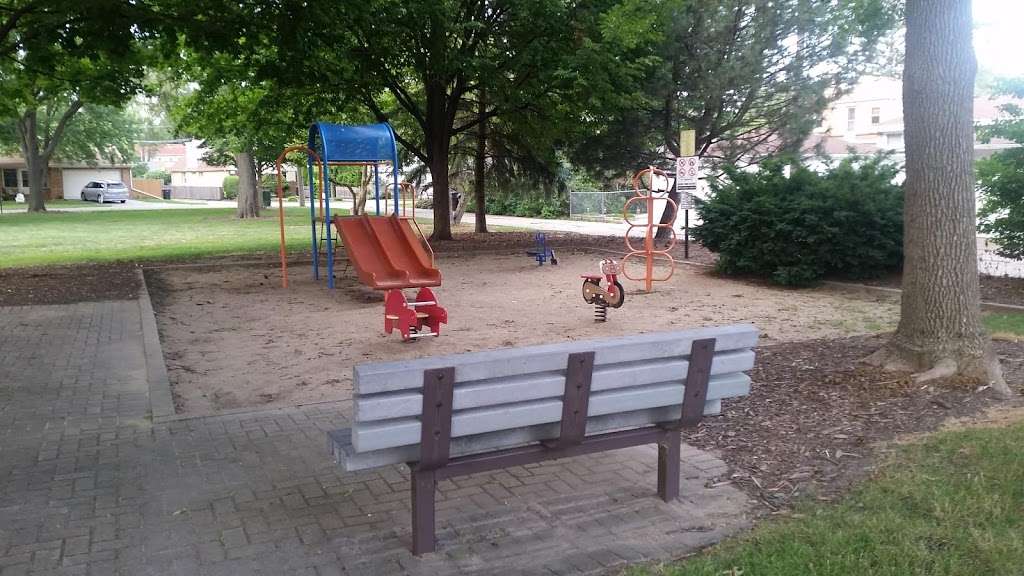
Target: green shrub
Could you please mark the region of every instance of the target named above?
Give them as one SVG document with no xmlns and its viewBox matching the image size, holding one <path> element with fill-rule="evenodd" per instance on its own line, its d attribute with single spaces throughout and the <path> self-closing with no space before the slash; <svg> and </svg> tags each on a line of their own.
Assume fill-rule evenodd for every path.
<svg viewBox="0 0 1024 576">
<path fill-rule="evenodd" d="M 161 180 L 165 185 L 169 185 L 171 182 L 171 176 L 169 172 L 165 170 L 150 170 L 143 175 L 142 178 L 149 179 L 157 180 Z"/>
<path fill-rule="evenodd" d="M 982 195 L 979 215 L 981 231 L 991 234 L 996 245 L 998 254 L 1007 258 L 1024 259 L 1024 149 L 1018 146 L 997 152 L 987 158 L 978 161 L 976 165 L 978 185 Z M 1024 108 L 1019 103 L 1024 96 L 1024 78 L 1014 78 L 997 81 L 996 94 L 1012 96 L 1012 103 L 1001 105 L 1002 117 L 997 121 L 979 129 L 981 141 L 988 143 L 992 138 L 1000 138 L 1011 141 L 1018 145 L 1024 144 Z"/>
<path fill-rule="evenodd" d="M 229 175 L 224 178 L 222 185 L 224 197 L 226 199 L 237 199 L 239 188 L 239 177 Z"/>
<path fill-rule="evenodd" d="M 693 236 L 707 248 L 719 254 L 718 267 L 722 273 L 762 276 L 782 285 L 801 286 L 812 284 L 824 277 L 866 278 L 897 270 L 902 263 L 902 189 L 891 182 L 900 169 L 885 156 L 851 158 L 821 174 L 800 166 L 794 167 L 789 177 L 785 176 L 783 162 L 766 162 L 754 174 L 726 168 L 726 179 L 712 184 L 712 193 L 708 200 L 699 203 L 697 209 L 703 223 L 693 231 Z"/>
<path fill-rule="evenodd" d="M 1024 259 L 1024 148 L 1016 148 L 998 152 L 977 162 L 977 173 L 979 186 L 982 196 L 979 214 L 981 231 L 991 234 L 1000 256 L 1016 259 Z"/>
<path fill-rule="evenodd" d="M 569 211 L 568 198 L 563 194 L 546 194 L 535 192 L 507 191 L 501 191 L 489 190 L 486 200 L 487 213 L 491 214 L 554 219 L 568 216 Z M 467 211 L 475 211 L 475 200 L 470 197 Z"/>
</svg>

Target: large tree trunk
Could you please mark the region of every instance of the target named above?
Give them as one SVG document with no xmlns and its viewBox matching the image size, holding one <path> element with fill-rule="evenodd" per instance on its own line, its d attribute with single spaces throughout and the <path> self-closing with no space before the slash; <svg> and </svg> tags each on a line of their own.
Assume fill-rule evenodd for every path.
<svg viewBox="0 0 1024 576">
<path fill-rule="evenodd" d="M 923 380 L 957 374 L 981 380 L 1002 395 L 1011 395 L 980 319 L 980 293 L 977 267 L 975 202 L 973 168 L 973 92 L 976 67 L 971 40 L 971 0 L 908 0 L 906 7 L 907 29 L 903 96 L 906 156 L 903 293 L 901 303 L 901 317 L 896 333 L 888 346 L 867 360 L 892 369 L 907 369 L 917 372 L 916 379 Z"/>
<path fill-rule="evenodd" d="M 260 201 L 259 190 L 257 185 L 255 164 L 252 154 L 248 152 L 241 152 L 234 155 L 239 180 L 238 184 L 239 188 L 237 199 L 237 218 L 255 218 L 260 216 Z"/>
<path fill-rule="evenodd" d="M 45 198 L 48 188 L 48 170 L 50 161 L 61 141 L 67 126 L 83 105 L 79 100 L 73 100 L 58 121 L 52 133 L 44 134 L 41 141 L 38 129 L 38 111 L 34 109 L 26 110 L 17 121 L 17 128 L 21 149 L 28 169 L 30 190 L 28 212 L 45 212 Z"/>
<path fill-rule="evenodd" d="M 486 98 L 485 91 L 481 89 L 479 95 L 477 136 L 474 163 L 474 193 L 476 209 L 475 214 L 475 233 L 487 233 L 486 212 L 486 162 L 487 132 L 488 124 L 486 116 Z"/>
<path fill-rule="evenodd" d="M 446 106 L 446 88 L 443 83 L 431 82 L 427 86 L 427 114 L 428 130 L 425 135 L 428 141 L 428 157 L 433 189 L 433 232 L 430 239 L 437 240 L 452 240 L 449 183 L 449 159 L 451 124 Z"/>
<path fill-rule="evenodd" d="M 49 159 L 45 157 L 45 152 L 40 150 L 38 136 L 37 110 L 31 109 L 25 112 L 19 120 L 17 126 L 22 153 L 25 160 L 29 177 L 29 185 L 30 189 L 28 207 L 28 212 L 45 212 L 46 174 L 48 167 Z"/>
<path fill-rule="evenodd" d="M 662 120 L 662 139 L 670 154 L 676 156 L 680 155 L 682 144 L 679 140 L 679 132 L 676 128 L 675 120 L 676 112 L 676 88 L 681 80 L 681 72 L 678 53 L 674 53 L 671 64 L 672 70 L 672 81 L 669 86 L 663 101 Z M 675 221 L 677 213 L 667 201 L 658 224 L 665 225 L 656 229 L 655 236 L 655 241 L 663 241 L 666 245 L 672 236 L 672 227 L 666 225 Z M 670 185 L 667 196 L 677 207 L 681 197 L 675 186 Z"/>
</svg>

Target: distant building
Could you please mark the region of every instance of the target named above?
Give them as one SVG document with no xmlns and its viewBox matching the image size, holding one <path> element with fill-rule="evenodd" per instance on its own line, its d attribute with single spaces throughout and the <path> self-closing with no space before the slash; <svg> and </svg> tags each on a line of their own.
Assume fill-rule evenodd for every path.
<svg viewBox="0 0 1024 576">
<path fill-rule="evenodd" d="M 94 166 L 83 162 L 62 162 L 58 160 L 50 162 L 45 188 L 45 199 L 80 199 L 82 188 L 91 181 L 100 180 L 122 181 L 131 188 L 132 184 L 131 166 L 127 163 L 112 163 L 108 161 L 97 161 Z M 29 195 L 28 167 L 23 157 L 19 156 L 0 157 L 0 192 L 6 198 L 11 198 L 20 193 Z"/>
<path fill-rule="evenodd" d="M 869 154 L 881 151 L 891 151 L 897 159 L 902 159 L 904 151 L 904 136 L 902 90 L 902 81 L 897 79 L 874 77 L 868 77 L 863 79 L 850 93 L 834 101 L 824 113 L 822 123 L 807 140 L 802 148 L 805 156 L 811 157 L 819 150 L 834 158 L 842 158 L 849 154 L 850 149 L 859 154 Z M 1000 117 L 999 107 L 1014 100 L 1005 97 L 997 98 L 978 96 L 974 103 L 974 120 L 977 125 L 989 124 Z M 1015 143 L 1000 138 L 988 143 L 975 142 L 975 158 L 983 158 L 998 150 L 1015 147 Z"/>
</svg>

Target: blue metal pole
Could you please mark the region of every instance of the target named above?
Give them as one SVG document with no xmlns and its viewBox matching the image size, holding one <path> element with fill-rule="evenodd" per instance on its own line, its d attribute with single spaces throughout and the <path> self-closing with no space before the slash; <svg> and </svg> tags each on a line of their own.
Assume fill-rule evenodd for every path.
<svg viewBox="0 0 1024 576">
<path fill-rule="evenodd" d="M 309 191 L 310 219 L 312 230 L 313 273 L 315 281 L 319 279 L 319 261 L 317 235 L 316 214 L 315 215 L 316 205 L 316 183 L 314 174 L 313 161 L 312 157 L 308 157 L 307 162 L 307 180 L 309 184 Z"/>
<path fill-rule="evenodd" d="M 380 192 L 379 169 L 379 163 L 375 163 L 373 166 L 374 172 L 375 193 L 376 213 L 377 217 L 381 215 L 380 198 Z M 386 202 L 385 207 L 386 209 Z"/>
<path fill-rule="evenodd" d="M 394 209 L 394 214 L 399 215 L 399 198 L 400 190 L 398 176 L 398 167 L 396 163 L 393 163 L 393 187 Z M 415 203 L 415 197 L 409 200 Z"/>
</svg>

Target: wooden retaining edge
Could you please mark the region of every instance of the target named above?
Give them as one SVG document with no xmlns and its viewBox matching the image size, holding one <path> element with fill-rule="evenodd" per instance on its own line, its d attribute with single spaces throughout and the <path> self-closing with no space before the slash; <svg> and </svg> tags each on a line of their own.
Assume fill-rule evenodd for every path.
<svg viewBox="0 0 1024 576">
<path fill-rule="evenodd" d="M 149 403 L 153 420 L 175 416 L 175 411 L 168 374 L 164 360 L 153 308 L 142 269 L 137 269 L 139 280 L 139 302 L 149 394 Z"/>
<path fill-rule="evenodd" d="M 823 281 L 822 285 L 841 290 L 899 296 L 903 293 L 901 289 L 895 288 L 834 281 Z M 1024 313 L 1024 306 L 981 301 L 980 308 L 985 311 L 994 312 Z"/>
</svg>

